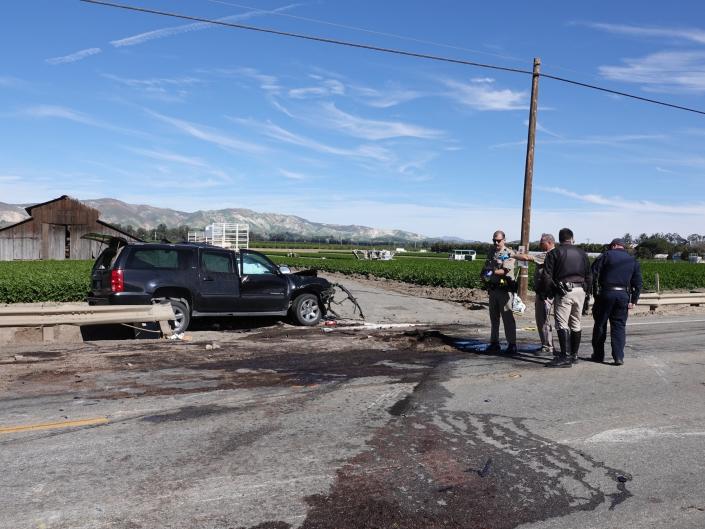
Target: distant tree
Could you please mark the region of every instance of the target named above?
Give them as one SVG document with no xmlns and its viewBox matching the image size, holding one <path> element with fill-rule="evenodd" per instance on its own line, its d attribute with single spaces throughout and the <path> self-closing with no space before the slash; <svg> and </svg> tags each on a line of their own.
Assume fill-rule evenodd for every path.
<svg viewBox="0 0 705 529">
<path fill-rule="evenodd" d="M 622 237 L 625 243 L 628 247 L 633 245 L 634 242 L 632 237 L 630 233 L 625 233 Z"/>
<path fill-rule="evenodd" d="M 663 234 L 655 234 L 650 237 L 641 240 L 637 247 L 636 255 L 641 258 L 651 258 L 657 254 L 672 254 L 677 246 L 668 241 Z"/>
</svg>

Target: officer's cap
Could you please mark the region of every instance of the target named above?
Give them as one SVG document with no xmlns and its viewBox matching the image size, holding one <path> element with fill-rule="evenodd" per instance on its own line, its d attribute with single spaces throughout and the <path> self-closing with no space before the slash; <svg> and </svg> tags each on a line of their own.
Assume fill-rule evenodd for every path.
<svg viewBox="0 0 705 529">
<path fill-rule="evenodd" d="M 618 245 L 624 247 L 626 246 L 625 243 L 624 239 L 620 238 L 616 238 L 611 241 L 610 246 Z"/>
</svg>

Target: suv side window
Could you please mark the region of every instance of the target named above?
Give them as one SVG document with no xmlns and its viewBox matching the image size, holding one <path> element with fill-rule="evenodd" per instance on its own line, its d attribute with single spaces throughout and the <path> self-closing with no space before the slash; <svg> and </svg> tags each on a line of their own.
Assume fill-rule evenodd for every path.
<svg viewBox="0 0 705 529">
<path fill-rule="evenodd" d="M 126 268 L 131 269 L 149 269 L 176 270 L 180 269 L 179 262 L 184 260 L 183 252 L 179 252 L 174 249 L 138 249 L 133 250 L 126 264 Z"/>
<path fill-rule="evenodd" d="M 268 274 L 272 275 L 277 273 L 272 267 L 271 263 L 263 257 L 256 254 L 244 253 L 242 257 L 243 275 L 261 275 Z"/>
<path fill-rule="evenodd" d="M 203 270 L 208 272 L 225 273 L 234 273 L 231 254 L 222 252 L 203 251 L 201 255 L 201 265 Z"/>
</svg>

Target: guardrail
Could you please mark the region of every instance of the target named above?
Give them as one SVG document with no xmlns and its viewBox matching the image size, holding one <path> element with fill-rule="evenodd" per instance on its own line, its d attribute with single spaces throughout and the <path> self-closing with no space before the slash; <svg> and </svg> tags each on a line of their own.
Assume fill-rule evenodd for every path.
<svg viewBox="0 0 705 529">
<path fill-rule="evenodd" d="M 660 305 L 683 304 L 688 304 L 694 306 L 698 306 L 705 303 L 705 293 L 695 292 L 697 293 L 649 293 L 641 294 L 639 300 L 640 303 L 644 304 L 649 303 L 650 310 L 654 310 Z"/>
<path fill-rule="evenodd" d="M 175 318 L 171 305 L 167 303 L 149 305 L 104 305 L 92 306 L 84 304 L 30 305 L 14 305 L 0 306 L 0 327 L 50 327 L 60 325 L 88 325 L 153 322 L 159 322 L 162 333 L 166 336 L 173 334 L 168 322 Z"/>
</svg>

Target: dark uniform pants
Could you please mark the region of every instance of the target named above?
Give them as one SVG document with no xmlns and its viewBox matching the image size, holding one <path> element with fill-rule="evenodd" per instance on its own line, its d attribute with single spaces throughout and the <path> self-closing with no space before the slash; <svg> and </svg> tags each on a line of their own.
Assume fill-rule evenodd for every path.
<svg viewBox="0 0 705 529">
<path fill-rule="evenodd" d="M 512 302 L 511 292 L 505 289 L 498 288 L 489 290 L 489 311 L 491 326 L 491 343 L 499 343 L 499 332 L 500 318 L 502 319 L 506 339 L 509 344 L 516 344 L 516 325 L 513 313 L 511 310 L 511 300 Z"/>
<path fill-rule="evenodd" d="M 603 360 L 605 353 L 604 349 L 607 332 L 607 324 L 609 321 L 612 353 L 613 360 L 622 362 L 624 358 L 624 349 L 626 338 L 626 323 L 628 315 L 629 294 L 625 291 L 602 291 L 596 300 L 594 307 L 594 324 L 592 340 L 593 354 L 596 360 Z"/>
</svg>

